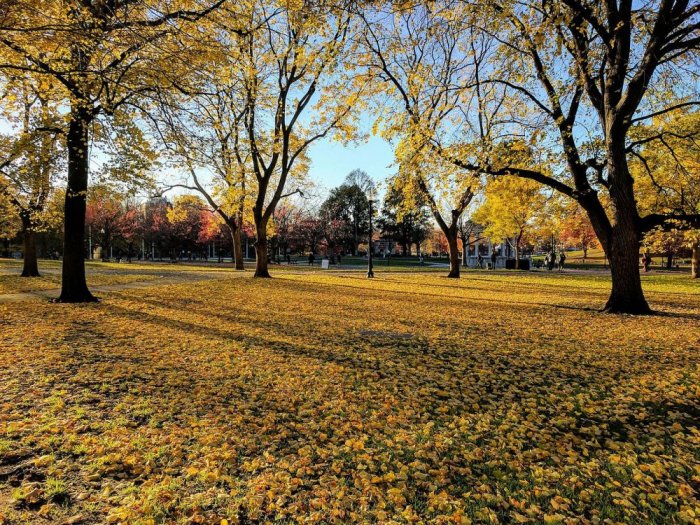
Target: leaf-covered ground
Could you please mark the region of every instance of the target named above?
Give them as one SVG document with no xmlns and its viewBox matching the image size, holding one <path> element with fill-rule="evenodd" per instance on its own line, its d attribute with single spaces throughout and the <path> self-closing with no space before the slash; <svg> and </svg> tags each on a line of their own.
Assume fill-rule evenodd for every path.
<svg viewBox="0 0 700 525">
<path fill-rule="evenodd" d="M 649 301 L 664 314 L 645 318 L 597 314 L 609 287 L 607 277 L 470 272 L 457 282 L 429 273 L 383 273 L 371 282 L 357 273 L 279 272 L 274 280 L 253 280 L 246 274 L 223 273 L 219 280 L 109 292 L 101 303 L 82 306 L 54 305 L 36 301 L 0 305 L 0 524 L 152 523 L 700 523 L 700 288 L 683 276 L 655 276 L 645 280 Z"/>
</svg>

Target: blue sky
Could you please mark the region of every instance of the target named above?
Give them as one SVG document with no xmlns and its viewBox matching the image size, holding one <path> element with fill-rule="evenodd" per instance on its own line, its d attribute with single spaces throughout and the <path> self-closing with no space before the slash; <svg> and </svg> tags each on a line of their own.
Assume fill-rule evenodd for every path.
<svg viewBox="0 0 700 525">
<path fill-rule="evenodd" d="M 393 149 L 389 143 L 380 137 L 374 135 L 365 143 L 345 145 L 331 139 L 324 139 L 313 145 L 309 151 L 309 156 L 312 162 L 309 172 L 310 177 L 317 186 L 320 191 L 331 189 L 342 184 L 347 174 L 355 169 L 361 169 L 365 171 L 378 183 L 383 181 L 395 172 L 395 168 L 390 167 L 394 160 Z"/>
</svg>

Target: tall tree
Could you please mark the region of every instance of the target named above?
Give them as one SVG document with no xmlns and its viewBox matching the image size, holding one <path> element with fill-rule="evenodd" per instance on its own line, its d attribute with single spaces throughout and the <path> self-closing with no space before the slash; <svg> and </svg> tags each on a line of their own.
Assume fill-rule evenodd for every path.
<svg viewBox="0 0 700 525">
<path fill-rule="evenodd" d="M 463 34 L 452 27 L 459 18 L 451 9 L 454 2 L 431 2 L 397 7 L 384 5 L 365 12 L 364 54 L 361 64 L 379 91 L 390 95 L 389 101 L 378 108 L 375 126 L 386 138 L 397 139 L 396 156 L 401 169 L 403 191 L 412 192 L 426 203 L 447 240 L 450 256 L 449 278 L 460 277 L 458 226 L 460 218 L 473 199 L 480 182 L 478 177 L 464 176 L 463 168 L 439 158 L 427 138 L 436 134 L 440 125 L 449 121 L 457 107 L 467 123 L 483 139 L 490 134 L 493 114 L 498 110 L 502 90 L 492 86 L 481 89 L 465 88 L 490 54 L 492 46 L 489 37 L 469 35 L 467 50 L 463 44 Z"/>
<path fill-rule="evenodd" d="M 10 118 L 9 125 L 10 133 L 0 135 L 0 192 L 13 207 L 20 220 L 23 243 L 23 277 L 39 277 L 36 243 L 36 233 L 56 220 L 55 215 L 48 205 L 50 196 L 55 190 L 64 153 L 60 145 L 62 129 L 55 87 L 42 79 L 25 72 L 18 72 L 6 77 L 3 83 L 4 90 L 0 107 Z"/>
<path fill-rule="evenodd" d="M 255 187 L 251 198 L 256 234 L 256 277 L 270 277 L 268 266 L 268 225 L 280 200 L 294 193 L 285 190 L 292 179 L 303 177 L 309 163 L 306 154 L 311 145 L 332 133 L 341 135 L 348 131 L 351 110 L 360 104 L 363 85 L 346 77 L 343 58 L 348 49 L 353 23 L 348 2 L 325 1 L 303 1 L 286 4 L 284 9 L 258 1 L 249 9 L 246 35 L 238 37 L 237 43 L 245 110 L 242 135 L 246 137 Z"/>
<path fill-rule="evenodd" d="M 557 146 L 561 169 L 555 176 L 541 170 L 509 164 L 507 159 L 495 168 L 495 160 L 468 150 L 463 139 L 448 145 L 447 134 L 433 140 L 433 146 L 457 165 L 470 170 L 498 175 L 510 174 L 541 182 L 577 201 L 586 212 L 610 262 L 613 286 L 604 311 L 645 314 L 651 312 L 642 290 L 638 267 L 639 243 L 644 232 L 679 218 L 694 222 L 700 219 L 697 214 L 654 213 L 643 215 L 637 205 L 633 179 L 628 166 L 629 153 L 636 145 L 629 131 L 634 124 L 698 103 L 695 82 L 679 81 L 688 71 L 684 66 L 696 59 L 700 34 L 700 6 L 686 0 L 656 0 L 640 4 L 627 0 L 600 2 L 592 0 L 542 1 L 490 3 L 477 6 L 475 12 L 485 32 L 496 35 L 501 43 L 497 61 L 490 64 L 476 85 L 503 85 L 511 98 L 513 118 L 506 122 L 506 131 L 523 133 L 533 145 Z M 609 198 L 609 208 L 603 204 Z"/>
<path fill-rule="evenodd" d="M 165 90 L 161 96 L 158 117 L 151 120 L 163 142 L 175 168 L 184 172 L 185 182 L 167 185 L 170 187 L 182 187 L 199 193 L 226 224 L 232 239 L 235 268 L 243 271 L 244 265 L 241 238 L 243 223 L 248 207 L 249 187 L 252 182 L 251 155 L 243 122 L 248 109 L 244 97 L 243 78 L 238 72 L 240 67 L 238 49 L 232 42 L 242 32 L 235 30 L 229 34 L 222 32 L 210 42 L 206 61 L 198 66 L 186 83 L 178 82 L 177 90 Z M 233 27 L 236 23 L 236 15 L 225 11 L 217 14 L 216 19 L 224 27 Z"/>
<path fill-rule="evenodd" d="M 88 302 L 96 300 L 88 289 L 85 279 L 85 258 L 84 235 L 91 124 L 100 115 L 112 115 L 163 81 L 163 72 L 183 63 L 179 59 L 179 46 L 173 45 L 183 25 L 202 18 L 223 4 L 224 0 L 217 0 L 203 5 L 195 0 L 178 2 L 178 8 L 173 10 L 169 1 L 135 2 L 127 0 L 68 0 L 64 2 L 41 2 L 40 9 L 34 0 L 17 0 L 0 6 L 0 69 L 27 71 L 53 79 L 62 86 L 69 111 L 66 138 L 68 169 L 64 216 L 64 253 L 60 302 Z"/>
</svg>

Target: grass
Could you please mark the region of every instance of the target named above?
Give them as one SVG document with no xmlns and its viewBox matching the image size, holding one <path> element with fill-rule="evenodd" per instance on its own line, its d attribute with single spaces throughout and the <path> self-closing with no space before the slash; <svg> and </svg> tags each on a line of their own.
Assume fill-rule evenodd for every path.
<svg viewBox="0 0 700 525">
<path fill-rule="evenodd" d="M 80 523 L 299 523 L 694 523 L 700 516 L 700 334 L 700 295 L 698 285 L 680 274 L 643 276 L 649 302 L 662 314 L 643 318 L 598 314 L 610 288 L 607 275 L 466 272 L 463 280 L 449 280 L 434 272 L 381 272 L 371 281 L 360 272 L 327 272 L 274 268 L 275 280 L 252 280 L 249 272 L 222 271 L 218 279 L 105 293 L 102 303 L 78 306 L 32 302 L 0 303 L 0 524 L 49 524 L 80 516 Z"/>
</svg>

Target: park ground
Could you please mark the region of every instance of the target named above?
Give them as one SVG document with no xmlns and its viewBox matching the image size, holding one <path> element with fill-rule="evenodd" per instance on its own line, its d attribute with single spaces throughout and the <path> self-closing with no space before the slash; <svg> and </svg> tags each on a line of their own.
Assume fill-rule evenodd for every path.
<svg viewBox="0 0 700 525">
<path fill-rule="evenodd" d="M 20 280 L 16 263 L 1 263 L 0 268 L 0 524 L 311 523 L 687 523 L 700 524 L 700 286 L 681 273 L 644 275 L 645 292 L 657 315 L 642 317 L 599 314 L 610 289 L 606 272 L 534 273 L 467 271 L 461 280 L 447 280 L 440 271 L 378 270 L 375 280 L 364 279 L 363 272 L 273 267 L 274 280 L 258 280 L 226 268 L 177 265 L 89 265 L 89 281 L 103 301 L 87 305 L 49 304 L 59 279 L 54 262 L 40 281 Z"/>
</svg>

